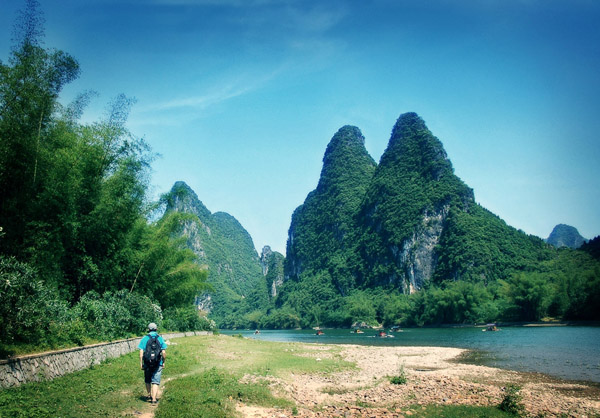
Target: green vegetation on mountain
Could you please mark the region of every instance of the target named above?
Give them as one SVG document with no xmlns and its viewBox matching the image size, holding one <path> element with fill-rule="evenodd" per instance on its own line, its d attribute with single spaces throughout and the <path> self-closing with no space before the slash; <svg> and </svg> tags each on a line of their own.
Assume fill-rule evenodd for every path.
<svg viewBox="0 0 600 418">
<path fill-rule="evenodd" d="M 278 293 L 278 288 L 282 285 L 284 278 L 284 264 L 285 258 L 281 253 L 271 250 L 270 246 L 265 246 L 262 251 L 261 258 L 261 263 L 263 270 L 263 274 L 265 277 L 266 284 L 269 291 L 269 296 L 271 299 L 276 297 Z"/>
<path fill-rule="evenodd" d="M 581 250 L 586 252 L 596 259 L 600 259 L 600 236 L 598 236 L 584 243 L 580 248 Z"/>
<path fill-rule="evenodd" d="M 555 251 L 536 236 L 529 236 L 509 226 L 501 219 L 476 203 L 464 211 L 458 210 L 450 211 L 442 234 L 440 238 L 437 254 L 437 268 L 433 277 L 436 282 L 440 283 L 446 280 L 465 280 L 487 284 L 506 277 L 512 272 L 535 269 L 542 262 L 550 259 L 555 256 Z"/>
<path fill-rule="evenodd" d="M 348 138 L 349 127 L 341 128 L 328 146 L 319 183 L 293 215 L 289 233 L 285 281 L 272 309 L 259 325 L 270 327 L 348 326 L 356 324 L 416 325 L 502 321 L 537 321 L 549 316 L 567 319 L 599 319 L 600 264 L 583 251 L 557 250 L 540 239 L 517 230 L 475 202 L 472 190 L 455 175 L 441 143 L 428 129 L 418 115 L 409 113 L 400 116 L 392 132 L 389 144 L 376 169 L 366 153 L 362 135 L 351 153 L 339 158 L 331 158 L 329 153 L 339 147 L 341 134 Z M 354 177 L 354 187 L 348 187 L 347 177 Z M 593 254 L 594 248 L 591 244 L 586 250 Z M 357 167 L 349 167 L 353 160 Z"/>
<path fill-rule="evenodd" d="M 322 172 L 317 188 L 308 195 L 304 203 L 293 213 L 286 253 L 287 257 L 286 276 L 296 281 L 304 274 L 314 274 L 321 271 L 327 271 L 332 284 L 343 296 L 353 285 L 351 273 L 347 270 L 349 249 L 352 244 L 353 233 L 357 226 L 355 216 L 371 179 L 376 165 L 364 147 L 364 138 L 358 127 L 344 126 L 333 136 L 324 155 Z"/>
<path fill-rule="evenodd" d="M 408 258 L 414 249 L 408 243 L 415 235 L 420 235 L 441 219 L 450 211 L 467 209 L 473 202 L 472 191 L 456 176 L 440 141 L 432 135 L 421 118 L 412 112 L 400 116 L 393 129 L 390 140 L 367 190 L 359 215 L 361 229 L 358 236 L 360 257 L 356 267 L 360 274 L 362 285 L 369 286 L 395 283 L 406 288 L 410 284 L 420 288 L 420 278 L 410 277 L 405 272 L 405 263 L 398 260 L 403 251 Z M 434 241 L 439 233 L 434 231 L 433 235 Z"/>
<path fill-rule="evenodd" d="M 287 280 L 281 289 L 281 293 L 275 301 L 277 308 L 272 314 L 270 318 L 280 318 L 289 326 L 308 326 L 307 320 L 316 323 L 333 323 L 341 325 L 347 322 L 347 318 L 338 318 L 341 300 L 355 286 L 354 279 L 349 269 L 354 233 L 357 227 L 355 215 L 359 208 L 366 190 L 375 170 L 376 164 L 364 148 L 364 137 L 358 128 L 344 125 L 332 138 L 325 152 L 320 180 L 316 189 L 308 195 L 303 205 L 294 212 L 289 233 L 285 271 Z"/>
<path fill-rule="evenodd" d="M 211 289 L 202 295 L 189 293 L 193 296 L 198 296 L 196 303 L 214 319 L 220 327 L 234 328 L 241 324 L 242 318 L 249 315 L 258 317 L 262 316 L 269 303 L 269 292 L 258 255 L 249 234 L 235 218 L 224 212 L 211 213 L 202 203 L 194 191 L 182 181 L 175 183 L 171 191 L 163 196 L 162 200 L 166 207 L 164 219 L 174 215 L 182 216 L 180 229 L 176 235 L 185 241 L 185 246 L 195 254 L 196 263 L 205 266 L 208 272 L 207 282 L 211 285 Z"/>
</svg>

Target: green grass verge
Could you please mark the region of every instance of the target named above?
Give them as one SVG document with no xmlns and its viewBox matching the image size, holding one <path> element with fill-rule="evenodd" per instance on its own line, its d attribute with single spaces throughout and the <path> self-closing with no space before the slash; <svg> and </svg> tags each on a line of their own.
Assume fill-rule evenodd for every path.
<svg viewBox="0 0 600 418">
<path fill-rule="evenodd" d="M 351 367 L 349 363 L 341 362 L 334 347 L 332 357 L 318 361 L 297 344 L 272 343 L 222 336 L 200 336 L 174 339 L 167 350 L 168 356 L 163 376 L 165 392 L 157 411 L 157 416 L 199 416 L 192 414 L 188 415 L 179 409 L 184 402 L 193 410 L 209 406 L 212 412 L 201 415 L 206 417 L 235 416 L 231 411 L 231 407 L 237 399 L 265 406 L 280 406 L 287 405 L 285 401 L 268 395 L 268 388 L 262 383 L 244 384 L 234 384 L 245 374 L 254 374 L 259 376 L 274 375 L 278 376 L 293 372 L 332 372 Z M 138 354 L 134 352 L 116 359 L 109 360 L 100 365 L 49 381 L 29 384 L 14 388 L 0 390 L 0 418 L 74 417 L 100 417 L 133 416 L 148 409 L 150 405 L 144 400 L 145 390 Z M 209 383 L 211 379 L 221 382 L 217 385 Z M 203 390 L 205 384 L 213 388 L 208 391 Z M 226 415 L 218 415 L 217 410 L 226 411 Z"/>
<path fill-rule="evenodd" d="M 0 416 L 4 418 L 17 417 L 21 418 L 30 417 L 76 417 L 89 416 L 94 417 L 117 416 L 124 410 L 126 405 L 130 407 L 135 404 L 144 405 L 142 397 L 145 393 L 143 386 L 143 375 L 139 367 L 139 358 L 129 355 L 116 359 L 110 360 L 98 366 L 77 372 L 51 381 L 27 384 L 16 388 L 0 390 Z"/>
<path fill-rule="evenodd" d="M 225 372 L 213 368 L 201 373 L 170 381 L 167 385 L 159 407 L 154 418 L 204 417 L 219 418 L 230 418 L 236 416 L 235 405 L 239 401 L 256 405 L 270 407 L 292 407 L 293 403 L 287 400 L 275 397 L 271 394 L 266 381 L 251 383 L 239 383 L 240 376 Z"/>
</svg>

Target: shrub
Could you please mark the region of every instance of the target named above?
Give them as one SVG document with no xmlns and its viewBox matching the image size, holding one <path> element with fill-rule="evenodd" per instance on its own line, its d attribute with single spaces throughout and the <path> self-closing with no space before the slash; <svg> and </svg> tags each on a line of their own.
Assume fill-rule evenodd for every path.
<svg viewBox="0 0 600 418">
<path fill-rule="evenodd" d="M 511 384 L 505 388 L 505 393 L 504 397 L 499 406 L 500 411 L 501 410 L 519 417 L 524 415 L 525 408 L 522 402 L 522 396 L 519 392 L 521 387 Z"/>
<path fill-rule="evenodd" d="M 101 295 L 95 291 L 91 291 L 82 296 L 78 303 L 72 307 L 39 279 L 36 270 L 27 264 L 18 261 L 14 258 L 0 257 L 0 327 L 3 331 L 0 339 L 3 348 L 0 352 L 1 357 L 11 354 L 59 348 L 75 345 L 83 345 L 92 341 L 107 341 L 139 335 L 145 331 L 148 323 L 153 322 L 168 329 L 185 331 L 196 330 L 213 330 L 215 326 L 214 322 L 199 314 L 194 306 L 169 310 L 169 320 L 163 324 L 163 316 L 161 308 L 148 297 L 125 289 L 114 292 L 108 291 Z"/>
<path fill-rule="evenodd" d="M 91 291 L 85 294 L 73 308 L 73 316 L 84 324 L 88 336 L 100 340 L 110 340 L 139 334 L 144 332 L 149 322 L 155 322 L 160 326 L 162 322 L 162 313 L 160 307 L 154 304 L 148 297 L 124 290 L 114 292 L 105 292 L 101 297 L 96 291 Z"/>
<path fill-rule="evenodd" d="M 194 306 L 190 306 L 175 308 L 169 308 L 164 311 L 164 318 L 163 327 L 168 330 L 177 331 L 193 331 L 214 330 L 216 326 L 214 322 L 208 318 Z"/>
<path fill-rule="evenodd" d="M 104 297 L 106 300 L 115 305 L 125 307 L 128 312 L 128 317 L 124 324 L 123 331 L 137 335 L 144 332 L 150 322 L 154 322 L 161 328 L 163 317 L 161 307 L 152 301 L 149 297 L 123 289 L 113 293 L 107 292 Z"/>
<path fill-rule="evenodd" d="M 66 322 L 54 322 L 50 324 L 50 331 L 49 335 L 52 348 L 74 345 L 81 346 L 85 345 L 90 339 L 84 322 L 78 319 L 74 319 Z"/>
<path fill-rule="evenodd" d="M 8 258 L 0 256 L 0 322 L 2 329 L 2 339 L 5 344 L 24 343 L 36 344 L 48 333 L 51 319 L 56 317 L 58 313 L 67 307 L 58 301 L 57 295 L 46 286 L 39 279 L 36 271 L 29 265 L 18 261 L 12 257 Z"/>
<path fill-rule="evenodd" d="M 404 365 L 401 365 L 398 370 L 398 374 L 395 376 L 391 376 L 389 379 L 392 384 L 401 385 L 406 383 L 407 382 L 407 378 L 406 373 L 404 367 Z"/>
</svg>

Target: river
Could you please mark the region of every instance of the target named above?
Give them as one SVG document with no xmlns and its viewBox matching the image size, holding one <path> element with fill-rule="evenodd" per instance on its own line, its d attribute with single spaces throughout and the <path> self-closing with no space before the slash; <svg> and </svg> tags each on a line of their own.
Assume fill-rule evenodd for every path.
<svg viewBox="0 0 600 418">
<path fill-rule="evenodd" d="M 554 326 L 526 327 L 505 327 L 496 332 L 482 332 L 482 328 L 474 327 L 452 328 L 410 328 L 390 334 L 394 338 L 379 338 L 376 330 L 364 330 L 364 334 L 355 334 L 343 329 L 325 329 L 323 335 L 316 335 L 315 330 L 262 330 L 258 335 L 252 331 L 220 331 L 229 335 L 241 334 L 246 337 L 272 341 L 338 344 L 352 344 L 380 346 L 435 346 L 464 348 L 473 350 L 472 355 L 468 356 L 468 362 L 518 371 L 537 372 L 564 379 L 600 382 L 600 327 L 584 326 Z"/>
</svg>

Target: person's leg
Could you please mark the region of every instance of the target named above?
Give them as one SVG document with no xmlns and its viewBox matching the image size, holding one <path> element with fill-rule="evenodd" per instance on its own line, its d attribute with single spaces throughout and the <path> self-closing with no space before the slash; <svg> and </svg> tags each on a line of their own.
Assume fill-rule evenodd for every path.
<svg viewBox="0 0 600 418">
<path fill-rule="evenodd" d="M 144 376 L 145 384 L 147 392 L 148 399 L 151 400 L 151 384 L 152 374 L 150 370 L 146 369 L 144 371 Z"/>
<path fill-rule="evenodd" d="M 163 367 L 160 366 L 153 372 L 151 381 L 152 385 L 151 395 L 153 404 L 157 402 L 157 398 L 161 377 Z"/>
<path fill-rule="evenodd" d="M 151 390 L 152 402 L 157 402 L 157 398 L 158 394 L 159 384 L 154 384 L 153 382 Z"/>
</svg>

